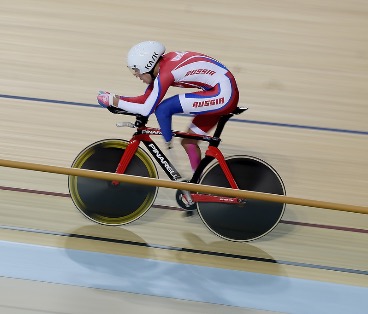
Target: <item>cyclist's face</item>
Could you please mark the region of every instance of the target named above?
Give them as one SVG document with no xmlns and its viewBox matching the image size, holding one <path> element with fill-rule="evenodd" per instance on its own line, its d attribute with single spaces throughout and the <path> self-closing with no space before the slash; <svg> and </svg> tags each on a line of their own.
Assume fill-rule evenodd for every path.
<svg viewBox="0 0 368 314">
<path fill-rule="evenodd" d="M 137 77 L 145 83 L 148 84 L 152 83 L 152 78 L 150 74 L 149 73 L 146 73 L 142 74 L 136 74 L 135 76 Z"/>
<path fill-rule="evenodd" d="M 141 80 L 145 83 L 147 84 L 151 84 L 153 80 L 152 76 L 148 73 L 145 73 L 141 74 L 140 71 L 136 68 L 129 68 L 133 75 Z"/>
</svg>

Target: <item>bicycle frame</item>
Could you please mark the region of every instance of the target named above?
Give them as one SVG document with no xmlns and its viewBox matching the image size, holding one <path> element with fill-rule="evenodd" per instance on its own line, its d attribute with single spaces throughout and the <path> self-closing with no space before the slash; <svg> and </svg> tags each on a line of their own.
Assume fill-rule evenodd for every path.
<svg viewBox="0 0 368 314">
<path fill-rule="evenodd" d="M 259 158 L 245 155 L 230 156 L 225 159 L 219 148 L 221 133 L 225 124 L 233 115 L 243 113 L 247 108 L 238 107 L 231 113 L 220 117 L 213 136 L 208 136 L 176 131 L 172 132 L 173 137 L 181 138 L 189 142 L 203 141 L 209 144 L 205 152 L 204 157 L 190 179 L 190 185 L 183 185 L 174 192 L 176 201 L 179 207 L 183 209 L 185 216 L 192 216 L 196 211 L 208 229 L 217 235 L 227 240 L 236 241 L 249 241 L 260 238 L 270 232 L 278 224 L 285 210 L 285 205 L 276 202 L 254 201 L 249 201 L 243 198 L 222 197 L 220 192 L 201 194 L 196 192 L 201 184 L 218 186 L 226 188 L 251 190 L 274 194 L 285 195 L 285 188 L 281 178 L 274 168 Z M 133 135 L 129 141 L 121 139 L 111 139 L 101 140 L 91 144 L 82 150 L 73 161 L 72 168 L 87 169 L 104 172 L 135 175 L 154 179 L 158 179 L 157 162 L 170 179 L 174 181 L 182 181 L 182 177 L 171 162 L 175 162 L 170 153 L 163 153 L 153 140 L 155 135 L 162 136 L 161 129 L 147 127 L 148 117 L 128 113 L 114 108 L 113 113 L 136 116 L 135 123 L 127 122 L 117 123 L 117 126 L 124 126 L 135 128 Z M 78 210 L 86 217 L 94 222 L 110 226 L 122 225 L 132 222 L 144 215 L 154 203 L 158 192 L 158 186 L 137 186 L 128 182 L 122 182 L 69 175 L 68 185 L 71 198 Z M 147 149 L 142 149 L 141 142 Z M 192 194 L 187 189 L 193 190 Z"/>
<path fill-rule="evenodd" d="M 145 127 L 138 128 L 137 130 L 131 139 L 120 161 L 116 170 L 116 173 L 123 174 L 141 142 L 145 145 L 147 149 L 171 180 L 176 181 L 180 181 L 182 177 L 171 162 L 156 144 L 150 136 L 162 135 L 160 128 L 152 128 L 144 126 Z M 191 178 L 190 183 L 196 183 L 200 180 L 201 175 L 204 170 L 212 160 L 216 159 L 219 164 L 229 183 L 231 188 L 238 189 L 237 183 L 235 181 L 223 155 L 218 146 L 220 143 L 220 138 L 215 136 L 209 136 L 195 135 L 185 132 L 173 131 L 173 137 L 193 139 L 210 143 L 205 153 L 205 157 L 201 161 L 199 165 Z M 229 203 L 238 203 L 242 202 L 240 199 L 234 198 L 203 194 L 191 193 L 192 202 L 206 202 Z M 116 181 L 113 181 L 113 184 L 120 184 Z"/>
</svg>

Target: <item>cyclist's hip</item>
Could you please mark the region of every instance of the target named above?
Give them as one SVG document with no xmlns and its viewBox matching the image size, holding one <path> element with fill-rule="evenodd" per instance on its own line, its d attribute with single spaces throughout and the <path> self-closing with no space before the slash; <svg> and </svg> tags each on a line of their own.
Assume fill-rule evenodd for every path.
<svg viewBox="0 0 368 314">
<path fill-rule="evenodd" d="M 236 85 L 232 84 L 230 80 L 220 82 L 210 89 L 196 92 L 183 94 L 179 95 L 180 102 L 184 113 L 196 114 L 213 113 L 218 112 L 218 114 L 225 114 L 233 111 L 236 107 L 238 103 L 239 98 L 239 94 L 238 89 Z"/>
</svg>

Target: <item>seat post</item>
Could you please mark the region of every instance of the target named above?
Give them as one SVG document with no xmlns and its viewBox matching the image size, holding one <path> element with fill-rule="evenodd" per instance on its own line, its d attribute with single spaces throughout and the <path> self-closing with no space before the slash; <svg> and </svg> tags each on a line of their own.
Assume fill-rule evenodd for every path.
<svg viewBox="0 0 368 314">
<path fill-rule="evenodd" d="M 219 138 L 220 137 L 226 123 L 233 115 L 233 113 L 232 113 L 225 115 L 220 118 L 215 131 L 213 136 Z"/>
</svg>

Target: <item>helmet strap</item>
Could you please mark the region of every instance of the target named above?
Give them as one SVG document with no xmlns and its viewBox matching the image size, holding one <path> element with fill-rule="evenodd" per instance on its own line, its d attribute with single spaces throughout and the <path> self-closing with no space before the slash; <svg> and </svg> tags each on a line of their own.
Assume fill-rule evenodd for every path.
<svg viewBox="0 0 368 314">
<path fill-rule="evenodd" d="M 156 80 L 155 79 L 154 73 L 153 75 L 154 69 L 156 67 L 152 67 L 154 68 L 147 73 L 150 74 L 150 75 L 152 79 L 152 80 Z"/>
<path fill-rule="evenodd" d="M 156 76 L 155 78 L 154 73 L 156 66 L 158 66 L 159 63 L 162 58 L 161 56 L 157 61 L 153 68 L 148 72 L 150 75 L 153 81 L 154 79 L 155 81 Z"/>
</svg>

